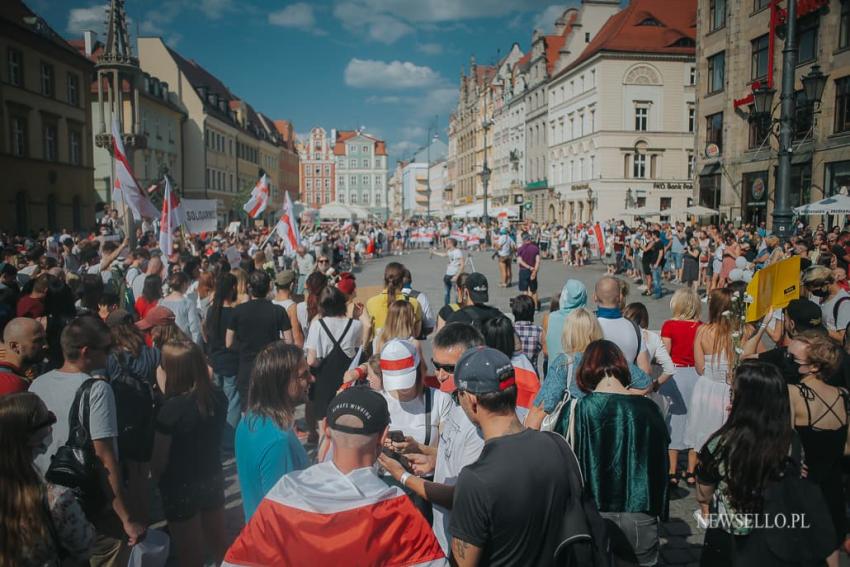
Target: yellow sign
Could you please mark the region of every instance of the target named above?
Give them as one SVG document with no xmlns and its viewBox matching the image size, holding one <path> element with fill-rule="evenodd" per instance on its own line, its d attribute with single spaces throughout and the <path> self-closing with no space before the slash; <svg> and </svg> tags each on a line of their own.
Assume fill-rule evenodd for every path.
<svg viewBox="0 0 850 567">
<path fill-rule="evenodd" d="M 800 298 L 800 256 L 795 256 L 771 265 L 756 272 L 748 286 L 747 293 L 755 299 L 747 308 L 747 321 L 750 322 L 758 320 L 765 316 L 771 306 L 775 309 L 785 308 L 791 300 Z"/>
</svg>

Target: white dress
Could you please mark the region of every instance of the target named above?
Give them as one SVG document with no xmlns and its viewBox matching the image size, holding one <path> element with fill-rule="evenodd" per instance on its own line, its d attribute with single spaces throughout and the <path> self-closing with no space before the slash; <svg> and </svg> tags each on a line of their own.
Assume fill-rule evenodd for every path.
<svg viewBox="0 0 850 567">
<path fill-rule="evenodd" d="M 728 408 L 730 404 L 730 386 L 727 382 L 727 376 L 729 372 L 729 365 L 724 352 L 719 354 L 705 354 L 705 369 L 694 387 L 689 408 L 688 422 L 685 434 L 685 444 L 696 451 L 700 450 L 711 435 L 723 425 L 728 415 Z"/>
</svg>

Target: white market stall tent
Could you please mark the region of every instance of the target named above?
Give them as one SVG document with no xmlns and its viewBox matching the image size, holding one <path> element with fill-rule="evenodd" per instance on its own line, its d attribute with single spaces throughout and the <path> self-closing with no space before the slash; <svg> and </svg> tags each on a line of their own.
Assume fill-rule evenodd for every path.
<svg viewBox="0 0 850 567">
<path fill-rule="evenodd" d="M 799 216 L 822 215 L 845 215 L 850 214 L 850 196 L 837 194 L 809 204 L 794 208 L 793 212 Z"/>
<path fill-rule="evenodd" d="M 355 205 L 344 205 L 335 202 L 322 206 L 319 210 L 319 217 L 323 220 L 336 220 L 343 219 L 347 220 L 358 219 L 367 219 L 370 215 L 369 211 Z"/>
</svg>

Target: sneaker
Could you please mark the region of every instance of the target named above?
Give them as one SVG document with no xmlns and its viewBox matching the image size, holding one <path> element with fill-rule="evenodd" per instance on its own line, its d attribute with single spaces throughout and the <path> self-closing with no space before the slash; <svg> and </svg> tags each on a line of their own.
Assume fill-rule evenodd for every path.
<svg viewBox="0 0 850 567">
<path fill-rule="evenodd" d="M 708 301 L 708 297 L 707 295 L 703 297 L 702 296 L 701 301 L 703 303 L 707 303 Z"/>
</svg>

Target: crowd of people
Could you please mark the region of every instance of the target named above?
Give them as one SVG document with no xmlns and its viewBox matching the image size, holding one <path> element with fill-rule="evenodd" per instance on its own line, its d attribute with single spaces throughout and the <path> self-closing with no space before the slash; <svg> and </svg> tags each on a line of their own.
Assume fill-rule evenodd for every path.
<svg viewBox="0 0 850 567">
<path fill-rule="evenodd" d="M 0 235 L 0 452 L 0 567 L 71 564 L 126 565 L 131 552 L 143 549 L 154 521 L 164 519 L 178 565 L 349 565 L 653 565 L 660 562 L 660 524 L 668 518 L 670 500 L 692 490 L 699 504 L 693 515 L 705 532 L 701 565 L 836 565 L 845 543 L 850 366 L 844 342 L 850 316 L 846 276 L 850 253 L 850 232 L 802 227 L 785 243 L 756 226 L 604 223 L 591 226 L 503 222 L 495 226 L 424 221 L 305 226 L 301 244 L 292 249 L 256 229 L 187 238 L 164 254 L 151 232 L 138 231 L 133 248 L 117 215 L 109 214 L 95 234 Z M 792 256 L 800 256 L 802 296 L 754 321 L 747 321 L 747 283 L 757 271 Z M 403 260 L 418 247 L 447 258 L 441 299 L 428 296 Z M 491 281 L 475 268 L 471 252 L 489 247 L 499 268 L 499 288 L 517 286 L 507 314 L 491 304 Z M 233 457 L 246 526 L 234 541 L 225 528 L 225 466 Z M 547 304 L 537 287 L 541 268 L 568 274 L 596 261 L 607 267 L 591 286 L 566 276 Z M 671 317 L 654 332 L 646 304 L 627 301 L 631 284 L 659 300 L 668 286 Z M 357 265 L 387 254 L 381 290 L 368 298 L 358 295 Z"/>
</svg>

